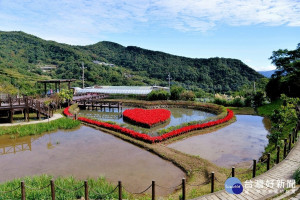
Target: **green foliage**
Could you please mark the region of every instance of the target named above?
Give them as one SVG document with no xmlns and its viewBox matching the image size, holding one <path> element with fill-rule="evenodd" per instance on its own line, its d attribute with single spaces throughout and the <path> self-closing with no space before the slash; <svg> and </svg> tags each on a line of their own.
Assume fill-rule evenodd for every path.
<svg viewBox="0 0 300 200">
<path fill-rule="evenodd" d="M 73 91 L 71 90 L 62 89 L 58 94 L 60 101 L 60 102 L 64 102 L 69 101 L 73 99 Z"/>
<path fill-rule="evenodd" d="M 293 175 L 294 180 L 295 178 L 296 184 L 300 184 L 300 169 L 299 167 Z"/>
<path fill-rule="evenodd" d="M 49 79 L 67 79 L 71 78 L 78 79 L 82 76 L 81 63 L 84 62 L 86 68 L 85 71 L 86 78 L 85 82 L 87 86 L 96 85 L 151 85 L 158 84 L 164 86 L 169 85 L 166 79 L 169 72 L 172 77 L 172 84 L 177 84 L 189 89 L 194 88 L 200 88 L 207 92 L 225 92 L 231 90 L 237 91 L 242 85 L 249 84 L 256 80 L 262 76 L 239 60 L 221 58 L 195 59 L 171 55 L 165 53 L 152 51 L 130 46 L 126 47 L 110 42 L 100 42 L 94 45 L 82 46 L 74 46 L 43 40 L 34 36 L 26 34 L 22 32 L 0 32 L 0 83 L 9 83 L 15 88 L 19 87 L 22 94 L 34 94 L 44 89 L 39 85 L 35 86 L 36 80 Z M 57 67 L 53 70 L 48 72 L 43 72 L 40 67 L 47 65 L 51 65 Z M 112 67 L 93 63 L 94 59 L 95 60 L 116 64 Z M 81 86 L 81 82 L 79 79 L 73 86 Z"/>
<path fill-rule="evenodd" d="M 181 101 L 182 100 L 189 101 L 194 101 L 196 97 L 193 91 L 188 91 L 186 90 L 182 92 L 180 96 Z"/>
<path fill-rule="evenodd" d="M 270 102 L 272 103 L 266 104 L 257 108 L 258 114 L 262 116 L 271 116 L 275 109 L 280 109 L 281 105 L 282 107 L 283 101 L 282 99 L 277 99 L 277 100 Z"/>
<path fill-rule="evenodd" d="M 30 200 L 43 199 L 50 199 L 51 195 L 50 186 L 46 189 L 40 190 L 38 189 L 49 185 L 50 181 L 54 177 L 47 175 L 42 175 L 40 176 L 28 177 L 20 178 L 0 184 L 0 191 L 9 191 L 19 187 L 21 180 L 25 182 L 26 192 L 26 199 Z M 57 199 L 81 199 L 81 197 L 84 197 L 84 187 L 76 191 L 74 189 L 81 187 L 84 184 L 82 180 L 78 180 L 73 177 L 57 177 L 54 181 L 56 191 L 55 194 Z M 114 190 L 115 186 L 114 186 L 107 182 L 105 178 L 100 178 L 96 179 L 88 179 L 89 191 L 89 197 L 92 199 L 96 199 L 100 198 L 98 194 L 107 194 Z M 16 191 L 7 193 L 1 193 L 0 200 L 13 199 L 21 199 L 21 189 L 17 189 Z M 106 196 L 105 199 L 118 199 L 118 190 L 116 190 L 111 194 Z M 128 198 L 128 194 L 124 190 L 121 197 L 125 199 Z M 61 190 L 61 188 L 65 190 Z"/>
<path fill-rule="evenodd" d="M 147 99 L 151 101 L 158 100 L 168 100 L 170 96 L 169 92 L 168 92 L 164 90 L 153 90 L 152 92 L 147 95 Z"/>
<path fill-rule="evenodd" d="M 259 91 L 255 93 L 253 97 L 253 103 L 254 107 L 258 107 L 263 105 L 263 103 L 265 100 L 264 96 L 264 92 L 260 91 Z"/>
<path fill-rule="evenodd" d="M 273 113 L 271 114 L 270 118 L 272 122 L 272 126 L 271 133 L 268 137 L 270 142 L 275 143 L 276 145 L 278 144 L 278 140 L 283 139 L 292 131 L 296 124 L 298 119 L 297 117 L 296 108 L 297 106 L 300 102 L 299 98 L 289 98 L 284 95 L 281 95 L 281 99 L 283 100 L 283 104 L 279 109 L 275 109 Z"/>
<path fill-rule="evenodd" d="M 71 129 L 79 126 L 80 125 L 80 121 L 74 120 L 67 118 L 64 117 L 53 121 L 42 123 L 34 124 L 13 126 L 3 127 L 0 130 L 0 135 L 8 134 L 11 135 L 16 135 L 20 137 L 31 135 L 38 135 L 47 132 L 54 131 L 58 129 Z"/>
<path fill-rule="evenodd" d="M 179 100 L 180 98 L 181 93 L 185 90 L 182 86 L 178 86 L 176 85 L 171 87 L 171 91 L 170 91 L 171 93 L 171 97 L 169 97 L 173 100 Z"/>
<path fill-rule="evenodd" d="M 243 100 L 239 97 L 235 98 L 234 98 L 230 104 L 235 107 L 241 107 L 245 106 L 245 104 Z"/>
<path fill-rule="evenodd" d="M 266 85 L 266 90 L 267 94 L 272 100 L 278 98 L 282 93 L 288 96 L 293 97 L 300 97 L 300 78 L 299 80 L 300 74 L 300 42 L 295 50 L 279 49 L 278 51 L 274 51 L 271 57 L 272 63 L 276 65 L 277 70 L 275 75 L 271 79 L 267 86 Z"/>
</svg>

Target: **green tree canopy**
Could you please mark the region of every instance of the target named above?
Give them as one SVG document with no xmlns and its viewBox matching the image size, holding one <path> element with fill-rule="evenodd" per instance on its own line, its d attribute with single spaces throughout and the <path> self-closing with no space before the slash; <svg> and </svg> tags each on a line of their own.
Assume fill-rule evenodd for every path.
<svg viewBox="0 0 300 200">
<path fill-rule="evenodd" d="M 278 98 L 282 93 L 288 96 L 293 97 L 300 97 L 300 42 L 295 50 L 279 49 L 278 51 L 274 51 L 271 57 L 272 63 L 275 64 L 278 71 L 272 77 L 269 83 L 267 84 L 266 89 L 267 95 L 272 99 Z"/>
</svg>

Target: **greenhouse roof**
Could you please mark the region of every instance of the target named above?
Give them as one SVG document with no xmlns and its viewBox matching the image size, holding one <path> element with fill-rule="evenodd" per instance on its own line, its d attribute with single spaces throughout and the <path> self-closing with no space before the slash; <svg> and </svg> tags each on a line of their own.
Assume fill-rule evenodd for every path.
<svg viewBox="0 0 300 200">
<path fill-rule="evenodd" d="M 90 88 L 78 89 L 77 88 L 76 93 L 80 94 L 85 93 L 95 93 L 114 94 L 128 94 L 145 95 L 149 94 L 152 90 L 161 88 L 162 89 L 167 89 L 162 87 L 156 86 L 115 86 L 102 86 L 98 88 Z"/>
</svg>

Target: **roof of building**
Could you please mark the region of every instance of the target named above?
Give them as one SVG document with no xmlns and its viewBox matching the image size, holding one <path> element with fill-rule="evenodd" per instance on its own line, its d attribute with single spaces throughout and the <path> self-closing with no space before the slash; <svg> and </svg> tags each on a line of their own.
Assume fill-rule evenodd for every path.
<svg viewBox="0 0 300 200">
<path fill-rule="evenodd" d="M 157 89 L 150 86 L 101 86 L 97 88 L 88 88 L 80 89 L 76 88 L 76 93 L 80 94 L 85 93 L 96 93 L 113 94 L 132 94 L 141 95 L 145 95 L 149 94 L 152 90 Z M 164 87 L 163 89 L 165 89 Z"/>
</svg>

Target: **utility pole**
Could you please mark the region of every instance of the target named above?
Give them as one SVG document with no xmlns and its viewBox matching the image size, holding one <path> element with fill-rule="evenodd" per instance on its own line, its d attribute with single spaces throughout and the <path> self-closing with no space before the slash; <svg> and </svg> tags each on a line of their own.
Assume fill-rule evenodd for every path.
<svg viewBox="0 0 300 200">
<path fill-rule="evenodd" d="M 84 90 L 84 63 L 82 61 L 82 87 Z"/>
<path fill-rule="evenodd" d="M 169 72 L 168 76 L 169 86 L 169 90 L 170 88 L 170 82 L 172 78 L 171 77 Z"/>
</svg>

